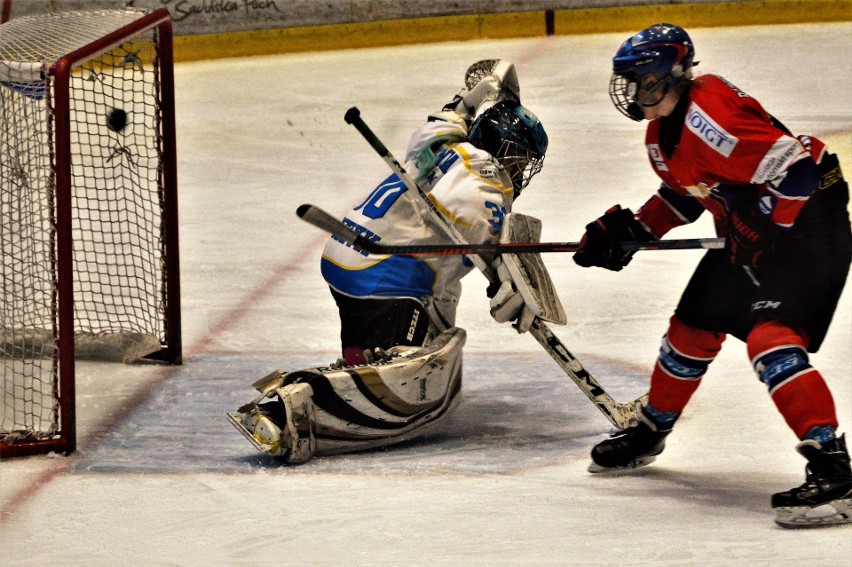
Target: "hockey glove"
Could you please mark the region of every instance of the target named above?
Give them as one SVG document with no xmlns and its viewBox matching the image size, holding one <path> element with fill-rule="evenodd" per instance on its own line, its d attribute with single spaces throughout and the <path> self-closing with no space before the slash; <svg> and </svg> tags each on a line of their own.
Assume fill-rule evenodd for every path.
<svg viewBox="0 0 852 567">
<path fill-rule="evenodd" d="M 756 268 L 764 254 L 772 248 L 774 240 L 782 230 L 766 215 L 760 212 L 755 202 L 748 206 L 739 208 L 730 213 L 725 246 L 732 264 Z"/>
<path fill-rule="evenodd" d="M 485 60 L 473 64 L 469 70 L 466 79 L 466 87 L 457 94 L 454 99 L 443 107 L 442 112 L 434 116 L 445 119 L 453 113 L 469 124 L 479 113 L 500 101 L 511 99 L 520 101 L 520 92 L 517 76 L 513 64 L 505 61 L 497 60 Z M 471 74 L 472 70 L 482 63 L 489 63 L 491 67 L 477 68 L 478 73 Z"/>
<path fill-rule="evenodd" d="M 614 205 L 602 216 L 586 226 L 586 231 L 581 239 L 577 252 L 573 255 L 574 262 L 583 267 L 597 266 L 613 271 L 620 271 L 631 261 L 635 251 L 624 250 L 619 243 L 623 241 L 648 241 L 656 239 L 635 217 L 631 209 L 623 209 L 618 205 Z"/>
<path fill-rule="evenodd" d="M 511 321 L 516 321 L 515 328 L 521 333 L 528 331 L 536 316 L 538 309 L 538 305 L 528 305 L 523 295 L 516 285 L 508 268 L 501 258 L 497 257 L 491 265 L 498 277 L 498 281 L 490 285 L 487 292 L 490 298 L 490 314 L 499 324 Z"/>
</svg>

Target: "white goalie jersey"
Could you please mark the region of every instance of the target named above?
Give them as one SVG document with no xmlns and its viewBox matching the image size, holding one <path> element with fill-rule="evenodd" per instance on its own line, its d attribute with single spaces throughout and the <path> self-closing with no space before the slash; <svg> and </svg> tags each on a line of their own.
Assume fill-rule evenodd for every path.
<svg viewBox="0 0 852 567">
<path fill-rule="evenodd" d="M 416 164 L 426 156 L 427 166 L 424 184 L 430 199 L 468 242 L 483 243 L 499 234 L 505 215 L 511 210 L 513 195 L 512 181 L 491 155 L 464 141 L 467 131 L 462 123 L 434 120 L 428 122 L 413 134 L 406 155 L 406 171 L 417 172 Z M 325 247 L 321 262 L 322 275 L 331 287 L 342 294 L 360 298 L 375 297 L 431 297 L 442 305 L 456 305 L 461 291 L 460 279 L 472 270 L 473 265 L 466 257 L 456 255 L 424 257 L 372 255 L 350 244 L 331 238 Z M 366 237 L 381 243 L 398 245 L 450 243 L 442 230 L 429 221 L 425 206 L 413 195 L 409 195 L 405 184 L 394 174 L 383 181 L 346 215 L 343 222 Z M 455 313 L 442 313 L 452 323 Z"/>
</svg>

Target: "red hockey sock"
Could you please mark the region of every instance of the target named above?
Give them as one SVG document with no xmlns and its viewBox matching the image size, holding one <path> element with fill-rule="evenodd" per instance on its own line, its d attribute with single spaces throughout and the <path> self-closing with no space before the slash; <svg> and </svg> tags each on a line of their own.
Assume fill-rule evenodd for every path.
<svg viewBox="0 0 852 567">
<path fill-rule="evenodd" d="M 815 427 L 831 426 L 836 429 L 838 425 L 835 408 L 832 396 L 823 378 L 819 372 L 811 367 L 808 372 L 799 375 L 772 392 L 772 399 L 788 425 L 794 432 L 798 439 L 804 439 L 808 432 Z"/>
<path fill-rule="evenodd" d="M 769 321 L 757 324 L 748 337 L 747 348 L 754 368 L 760 378 L 767 386 L 773 401 L 789 426 L 800 440 L 813 428 L 825 426 L 838 427 L 836 409 L 829 389 L 820 373 L 810 365 L 806 350 L 807 338 L 779 322 Z"/>
<path fill-rule="evenodd" d="M 714 360 L 726 338 L 725 334 L 712 332 L 690 327 L 673 316 L 667 333 L 663 338 L 660 354 L 651 377 L 651 385 L 649 395 L 649 402 L 655 409 L 663 412 L 680 414 L 697 388 L 710 363 Z"/>
</svg>

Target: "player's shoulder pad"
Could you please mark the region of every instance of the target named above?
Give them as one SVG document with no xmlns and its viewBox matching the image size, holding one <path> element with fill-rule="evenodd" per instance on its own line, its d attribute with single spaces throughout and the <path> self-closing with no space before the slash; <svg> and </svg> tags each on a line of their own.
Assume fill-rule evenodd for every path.
<svg viewBox="0 0 852 567">
<path fill-rule="evenodd" d="M 498 160 L 489 153 L 475 146 L 468 142 L 463 142 L 454 147 L 456 151 L 464 160 L 464 164 L 469 171 L 479 178 L 483 180 L 489 185 L 493 185 L 499 189 L 511 188 L 511 183 L 507 184 L 503 174 L 503 170 Z"/>
</svg>

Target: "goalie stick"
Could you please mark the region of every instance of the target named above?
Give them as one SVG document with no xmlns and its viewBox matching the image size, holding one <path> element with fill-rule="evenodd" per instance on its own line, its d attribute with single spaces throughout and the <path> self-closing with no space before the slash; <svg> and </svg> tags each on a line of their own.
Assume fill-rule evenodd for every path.
<svg viewBox="0 0 852 567">
<path fill-rule="evenodd" d="M 543 321 L 536 319 L 530 328 L 530 333 L 610 422 L 619 429 L 625 429 L 637 424 L 636 406 L 637 402 L 644 404 L 647 400 L 646 395 L 633 402 L 621 403 L 610 396 L 552 332 Z M 418 185 L 361 118 L 360 112 L 356 107 L 352 107 L 345 113 L 345 121 L 356 128 L 411 192 L 412 196 L 418 197 L 425 205 L 434 223 L 442 229 L 455 244 L 465 244 L 464 239 L 446 220 L 424 190 Z M 487 262 L 475 253 L 467 256 L 483 274 L 489 282 L 497 282 L 497 277 Z M 336 236 L 346 239 L 343 235 L 331 232 Z"/>
<path fill-rule="evenodd" d="M 418 256 L 429 255 L 512 254 L 549 253 L 560 252 L 576 252 L 579 247 L 579 242 L 544 242 L 439 244 L 435 245 L 385 245 L 365 237 L 318 207 L 308 204 L 303 204 L 297 208 L 297 215 L 307 222 L 371 254 L 386 255 L 403 255 Z M 618 244 L 627 251 L 651 250 L 717 249 L 724 248 L 724 238 L 696 238 L 647 241 L 623 241 Z"/>
</svg>

